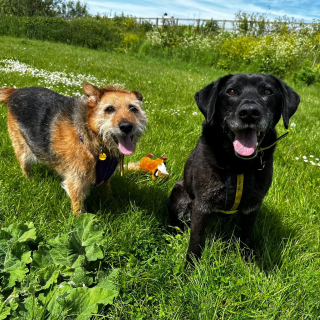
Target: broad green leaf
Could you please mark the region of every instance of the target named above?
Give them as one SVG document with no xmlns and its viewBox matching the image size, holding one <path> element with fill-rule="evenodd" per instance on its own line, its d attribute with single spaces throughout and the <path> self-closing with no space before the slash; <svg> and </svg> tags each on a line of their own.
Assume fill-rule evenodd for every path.
<svg viewBox="0 0 320 320">
<path fill-rule="evenodd" d="M 87 271 L 82 268 L 76 268 L 71 278 L 70 279 L 70 283 L 71 281 L 73 285 L 77 287 L 87 286 L 87 287 L 92 285 L 93 283 L 93 273 Z"/>
<path fill-rule="evenodd" d="M 24 299 L 24 300 L 19 303 L 17 309 L 13 312 L 12 317 L 12 318 L 21 319 L 30 319 L 37 320 L 41 318 L 42 308 L 41 304 L 40 306 L 38 300 L 38 299 L 33 296 L 31 296 Z"/>
<path fill-rule="evenodd" d="M 103 228 L 98 222 L 93 214 L 86 213 L 80 216 L 76 221 L 73 233 L 72 234 L 74 238 L 80 245 L 84 247 L 89 246 L 95 244 L 102 245 L 104 241 L 104 233 Z"/>
<path fill-rule="evenodd" d="M 66 282 L 62 282 L 57 286 L 53 289 L 40 294 L 38 298 L 42 305 L 44 310 L 43 311 L 46 315 L 50 315 L 52 317 L 56 316 L 60 316 L 63 310 L 63 307 L 57 301 L 57 299 L 63 299 L 70 293 L 73 288 L 70 284 Z"/>
<path fill-rule="evenodd" d="M 118 277 L 120 270 L 121 269 L 115 269 L 111 271 L 109 275 L 107 275 L 103 272 L 99 272 L 97 277 L 98 285 L 97 283 L 96 287 L 102 287 L 106 289 L 113 290 L 118 290 L 118 286 L 116 280 L 117 276 Z"/>
<path fill-rule="evenodd" d="M 50 247 L 45 245 L 39 245 L 38 248 L 38 250 L 33 252 L 33 260 L 31 266 L 31 270 L 41 269 L 46 267 L 52 264 L 54 264 L 54 262 L 51 256 L 50 251 Z"/>
<path fill-rule="evenodd" d="M 34 294 L 38 291 L 41 290 L 41 286 L 39 285 L 37 281 L 35 272 L 32 272 L 30 273 L 24 277 L 18 290 L 19 290 L 20 293 L 24 295 L 27 294 Z"/>
<path fill-rule="evenodd" d="M 15 243 L 11 247 L 7 247 L 6 254 L 5 256 L 1 255 L 0 266 L 0 272 L 4 273 L 8 273 L 10 275 L 4 285 L 8 287 L 13 287 L 16 281 L 22 281 L 25 275 L 28 271 L 26 264 L 31 263 L 31 252 L 27 246 L 21 243 Z M 4 249 L 4 245 L 2 243 L 2 249 Z"/>
<path fill-rule="evenodd" d="M 0 301 L 0 320 L 2 320 L 6 318 L 7 318 L 8 315 L 10 315 L 11 309 L 10 307 L 5 305 L 5 303 L 1 303 Z"/>
<path fill-rule="evenodd" d="M 4 232 L 0 234 L 0 238 L 3 237 L 8 240 L 15 242 L 24 242 L 32 240 L 36 240 L 36 230 L 33 223 L 32 222 L 29 222 L 25 223 L 14 223 L 10 225 L 10 226 L 6 228 L 1 228 Z M 10 239 L 8 239 L 8 236 L 10 236 Z"/>
<path fill-rule="evenodd" d="M 4 265 L 6 258 L 7 252 L 8 254 L 9 247 L 7 243 L 7 241 L 2 239 L 1 241 L 0 239 L 0 271 L 1 273 L 4 269 Z"/>
<path fill-rule="evenodd" d="M 67 235 L 64 235 L 56 238 L 48 243 L 53 247 L 49 252 L 52 259 L 55 264 L 60 264 L 74 268 L 80 267 L 85 261 L 85 249 L 75 245 L 71 240 L 70 242 Z"/>
<path fill-rule="evenodd" d="M 38 282 L 41 287 L 41 289 L 45 289 L 49 288 L 50 285 L 57 282 L 58 276 L 61 275 L 65 277 L 70 276 L 74 273 L 74 269 L 72 269 L 66 266 L 60 265 L 50 265 L 46 267 L 37 271 L 36 275 Z"/>
<path fill-rule="evenodd" d="M 63 299 L 59 299 L 57 300 L 62 307 L 65 315 L 73 315 L 73 319 L 81 320 L 90 319 L 91 315 L 97 313 L 99 304 L 105 305 L 113 303 L 114 298 L 118 295 L 118 291 L 95 287 L 90 289 L 86 287 L 76 288 L 71 290 L 70 294 Z"/>
<path fill-rule="evenodd" d="M 19 306 L 17 302 L 19 295 L 17 291 L 13 291 L 6 299 L 6 300 L 2 302 L 0 300 L 0 320 L 4 319 Z"/>
<path fill-rule="evenodd" d="M 102 259 L 103 257 L 103 253 L 99 245 L 98 244 L 94 244 L 85 248 L 86 256 L 88 261 L 94 261 L 98 259 Z"/>
<path fill-rule="evenodd" d="M 74 274 L 74 270 L 66 266 L 53 264 L 45 267 L 46 268 L 38 269 L 34 270 L 23 279 L 20 292 L 25 293 L 34 294 L 37 292 L 49 288 L 52 284 L 57 283 L 59 275 L 64 278 L 68 277 L 69 278 Z"/>
</svg>

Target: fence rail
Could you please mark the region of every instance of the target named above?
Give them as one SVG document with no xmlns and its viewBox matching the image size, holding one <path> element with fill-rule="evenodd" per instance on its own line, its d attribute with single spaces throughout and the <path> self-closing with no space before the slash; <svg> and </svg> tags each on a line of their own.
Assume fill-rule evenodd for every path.
<svg viewBox="0 0 320 320">
<path fill-rule="evenodd" d="M 201 24 L 214 21 L 217 22 L 222 31 L 234 30 L 234 24 L 240 21 L 234 20 L 226 20 L 204 19 L 195 19 L 173 18 L 146 18 L 138 17 L 136 19 L 139 24 L 143 24 L 143 21 L 147 21 L 158 27 L 165 24 L 170 25 L 179 25 L 191 24 L 183 22 L 193 22 L 199 28 Z M 320 24 L 316 23 L 312 23 L 296 22 L 284 21 L 287 25 L 299 27 L 303 26 L 308 27 Z M 258 25 L 262 21 L 247 21 L 249 27 L 253 27 L 254 25 Z M 263 21 L 264 24 L 269 26 L 278 22 L 267 21 Z"/>
<path fill-rule="evenodd" d="M 140 24 L 144 21 L 148 21 L 153 24 L 157 26 L 160 26 L 164 24 L 173 25 L 179 25 L 179 22 L 181 25 L 186 24 L 182 22 L 187 22 L 187 21 L 191 22 L 194 21 L 198 28 L 202 24 L 200 23 L 207 22 L 216 21 L 219 25 L 222 30 L 229 30 L 233 29 L 226 24 L 230 24 L 231 27 L 235 21 L 236 20 L 223 20 L 203 19 L 195 19 L 175 18 L 146 18 L 138 17 L 140 18 L 136 18 L 138 23 Z"/>
</svg>

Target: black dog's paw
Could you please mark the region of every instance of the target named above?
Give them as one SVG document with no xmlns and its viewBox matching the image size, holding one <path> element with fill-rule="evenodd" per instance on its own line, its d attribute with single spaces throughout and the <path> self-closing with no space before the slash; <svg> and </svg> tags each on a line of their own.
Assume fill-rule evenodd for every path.
<svg viewBox="0 0 320 320">
<path fill-rule="evenodd" d="M 184 268 L 186 272 L 191 271 L 193 271 L 195 268 L 196 263 L 199 262 L 200 258 L 200 257 L 197 256 L 189 252 L 188 251 L 186 259 L 185 268 Z"/>
<path fill-rule="evenodd" d="M 246 244 L 242 242 L 241 241 L 240 246 L 241 254 L 244 259 L 246 262 L 250 262 L 254 261 L 255 257 L 255 253 L 252 244 L 249 246 Z"/>
</svg>

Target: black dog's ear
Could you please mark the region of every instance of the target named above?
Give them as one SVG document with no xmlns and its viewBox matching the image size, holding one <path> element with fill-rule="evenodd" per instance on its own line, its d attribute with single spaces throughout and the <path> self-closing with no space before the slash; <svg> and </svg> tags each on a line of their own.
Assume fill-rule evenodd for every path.
<svg viewBox="0 0 320 320">
<path fill-rule="evenodd" d="M 194 97 L 195 100 L 199 109 L 205 117 L 208 123 L 209 122 L 213 119 L 213 118 L 215 111 L 215 106 L 218 94 L 221 87 L 221 83 L 228 79 L 228 78 L 233 75 L 230 75 L 220 78 L 214 82 L 211 83 L 196 93 Z"/>
<path fill-rule="evenodd" d="M 300 96 L 290 87 L 284 82 L 282 80 L 278 79 L 279 83 L 280 82 L 282 94 L 283 96 L 282 111 L 282 115 L 285 128 L 288 129 L 289 124 L 289 120 L 293 115 L 296 111 L 300 102 Z"/>
</svg>

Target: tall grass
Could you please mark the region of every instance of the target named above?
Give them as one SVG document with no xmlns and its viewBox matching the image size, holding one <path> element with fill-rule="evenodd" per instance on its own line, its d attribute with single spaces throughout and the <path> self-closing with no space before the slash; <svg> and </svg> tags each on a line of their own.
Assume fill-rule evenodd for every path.
<svg viewBox="0 0 320 320">
<path fill-rule="evenodd" d="M 320 208 L 319 203 L 320 165 L 319 129 L 320 123 L 319 109 L 320 97 L 317 88 L 289 82 L 301 96 L 301 103 L 297 112 L 291 120 L 291 134 L 279 143 L 275 155 L 275 167 L 273 184 L 263 204 L 255 229 L 256 259 L 250 263 L 244 262 L 240 254 L 237 240 L 232 234 L 237 231 L 236 221 L 214 220 L 207 230 L 203 257 L 194 270 L 186 273 L 183 269 L 189 238 L 189 231 L 173 234 L 167 220 L 166 201 L 176 181 L 182 177 L 184 163 L 196 143 L 201 131 L 202 116 L 194 103 L 193 94 L 226 72 L 212 68 L 200 68 L 196 65 L 160 60 L 144 56 L 137 58 L 121 53 L 109 53 L 49 42 L 1 37 L 0 58 L 0 86 L 34 86 L 43 85 L 43 80 L 36 73 L 22 72 L 21 68 L 7 72 L 6 59 L 23 62 L 32 70 L 41 69 L 51 72 L 60 71 L 71 79 L 72 73 L 90 77 L 95 76 L 97 81 L 123 83 L 130 90 L 137 89 L 144 95 L 144 107 L 149 119 L 147 131 L 136 151 L 126 161 L 137 161 L 143 156 L 151 152 L 158 156 L 165 154 L 168 158 L 169 179 L 153 181 L 150 176 L 142 173 L 126 173 L 122 178 L 116 173 L 110 182 L 114 193 L 107 198 L 95 187 L 86 202 L 88 211 L 94 213 L 100 224 L 104 227 L 106 246 L 103 259 L 104 271 L 121 268 L 115 284 L 120 288 L 120 295 L 109 308 L 100 310 L 97 318 L 124 319 L 319 319 L 320 311 L 319 297 L 320 277 Z M 33 179 L 28 180 L 23 177 L 7 134 L 5 105 L 0 105 L 0 220 L 3 227 L 15 222 L 33 221 L 37 230 L 39 241 L 46 243 L 54 237 L 69 232 L 76 218 L 72 216 L 68 197 L 60 186 L 61 180 L 54 172 L 39 163 L 33 168 Z M 80 86 L 53 80 L 50 87 L 60 93 L 81 94 Z M 278 129 L 279 134 L 284 132 L 283 124 L 279 122 Z M 1 301 L 5 293 L 0 294 Z"/>
</svg>

